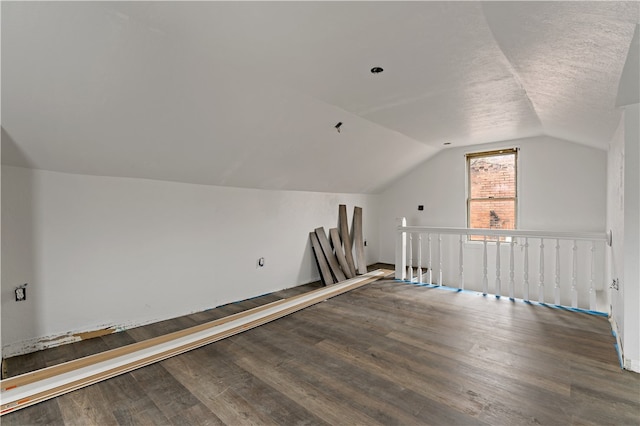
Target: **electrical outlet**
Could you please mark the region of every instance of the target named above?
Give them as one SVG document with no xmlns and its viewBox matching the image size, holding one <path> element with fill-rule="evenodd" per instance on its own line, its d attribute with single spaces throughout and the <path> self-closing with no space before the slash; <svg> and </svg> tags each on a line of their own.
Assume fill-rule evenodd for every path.
<svg viewBox="0 0 640 426">
<path fill-rule="evenodd" d="M 27 283 L 24 284 L 16 288 L 15 289 L 15 299 L 17 302 L 26 300 L 26 289 Z"/>
</svg>

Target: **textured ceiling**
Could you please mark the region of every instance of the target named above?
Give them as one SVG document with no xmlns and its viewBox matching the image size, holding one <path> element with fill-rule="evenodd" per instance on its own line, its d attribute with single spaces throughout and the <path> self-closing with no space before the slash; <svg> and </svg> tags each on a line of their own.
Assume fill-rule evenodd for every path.
<svg viewBox="0 0 640 426">
<path fill-rule="evenodd" d="M 615 104 L 627 86 L 620 81 L 629 52 L 639 18 L 639 2 L 63 2 L 2 2 L 2 163 L 65 172 L 145 178 L 230 186 L 336 192 L 375 192 L 442 148 L 444 142 L 467 145 L 547 134 L 605 150 L 622 114 Z M 369 71 L 375 65 L 386 69 L 374 76 Z M 344 122 L 341 134 L 333 128 L 338 121 Z"/>
</svg>

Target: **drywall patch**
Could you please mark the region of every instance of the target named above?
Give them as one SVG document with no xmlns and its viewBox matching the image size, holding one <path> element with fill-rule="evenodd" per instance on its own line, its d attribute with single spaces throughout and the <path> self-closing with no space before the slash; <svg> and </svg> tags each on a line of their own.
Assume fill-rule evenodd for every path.
<svg viewBox="0 0 640 426">
<path fill-rule="evenodd" d="M 58 346 L 69 343 L 72 343 L 81 340 L 70 333 L 66 333 L 62 335 L 46 336 L 13 343 L 5 345 L 2 348 L 3 357 L 8 358 L 22 355 Z"/>
<path fill-rule="evenodd" d="M 71 331 L 59 334 L 40 337 L 8 344 L 2 347 L 2 354 L 4 358 L 9 358 L 56 347 L 61 345 L 73 343 L 88 339 L 126 330 L 160 321 L 163 319 L 152 319 L 147 321 L 141 322 L 134 321 L 129 323 L 119 324 L 107 324 L 97 325 L 89 330 L 79 330 Z"/>
</svg>

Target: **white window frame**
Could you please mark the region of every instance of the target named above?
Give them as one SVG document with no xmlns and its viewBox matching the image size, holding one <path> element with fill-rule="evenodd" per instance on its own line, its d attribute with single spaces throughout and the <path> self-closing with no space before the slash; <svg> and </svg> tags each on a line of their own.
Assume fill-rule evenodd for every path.
<svg viewBox="0 0 640 426">
<path fill-rule="evenodd" d="M 515 197 L 503 198 L 505 200 L 515 200 L 514 229 L 518 229 L 520 221 L 520 210 L 519 206 L 520 202 L 521 185 L 520 170 L 520 157 L 519 153 L 520 149 L 517 147 L 504 148 L 484 151 L 471 152 L 465 153 L 465 173 L 466 177 L 465 182 L 466 225 L 468 229 L 480 229 L 478 228 L 471 228 L 470 218 L 471 192 L 470 159 L 474 158 L 494 156 L 512 153 L 515 154 L 515 166 L 516 192 Z M 469 236 L 466 242 L 475 243 L 482 243 L 482 241 L 476 240 L 472 240 Z M 506 242 L 509 242 L 511 239 L 507 237 Z M 496 241 L 487 241 L 494 243 Z M 502 200 L 500 198 L 496 200 Z"/>
</svg>

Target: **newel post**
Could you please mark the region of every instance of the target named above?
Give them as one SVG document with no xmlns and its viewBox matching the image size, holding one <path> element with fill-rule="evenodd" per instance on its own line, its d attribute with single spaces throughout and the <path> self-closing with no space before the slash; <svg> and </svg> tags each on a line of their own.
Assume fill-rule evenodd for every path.
<svg viewBox="0 0 640 426">
<path fill-rule="evenodd" d="M 396 243 L 395 266 L 395 278 L 399 280 L 406 280 L 406 265 L 407 261 L 406 252 L 406 232 L 398 230 L 396 232 Z M 402 217 L 403 218 L 396 218 L 397 227 L 406 227 L 406 218 Z"/>
</svg>

